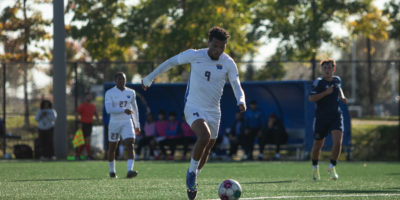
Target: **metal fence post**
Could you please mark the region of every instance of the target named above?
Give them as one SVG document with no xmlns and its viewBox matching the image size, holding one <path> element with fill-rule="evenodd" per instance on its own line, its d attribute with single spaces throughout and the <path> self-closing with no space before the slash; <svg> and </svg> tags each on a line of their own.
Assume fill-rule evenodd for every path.
<svg viewBox="0 0 400 200">
<path fill-rule="evenodd" d="M 396 97 L 398 104 L 398 116 L 397 114 L 398 120 L 398 145 L 397 143 L 398 149 L 398 160 L 400 160 L 400 61 L 397 62 L 398 66 L 398 94 L 397 99 Z"/>
<path fill-rule="evenodd" d="M 3 73 L 3 105 L 2 103 L 3 111 L 3 120 L 4 130 L 6 130 L 6 63 L 2 63 Z M 3 155 L 5 158 L 6 152 L 6 132 L 4 132 L 3 137 Z"/>
</svg>

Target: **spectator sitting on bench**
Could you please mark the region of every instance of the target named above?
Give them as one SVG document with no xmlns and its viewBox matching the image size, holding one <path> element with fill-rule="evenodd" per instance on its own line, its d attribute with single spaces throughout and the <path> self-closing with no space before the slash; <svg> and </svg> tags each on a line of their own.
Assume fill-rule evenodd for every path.
<svg viewBox="0 0 400 200">
<path fill-rule="evenodd" d="M 159 144 L 166 140 L 166 129 L 168 121 L 166 120 L 165 119 L 165 112 L 162 110 L 161 109 L 158 113 L 158 119 L 156 122 L 156 141 L 161 150 L 164 154 L 165 150 L 163 151 L 161 144 L 160 146 Z M 154 153 L 155 155 L 155 159 L 158 159 L 158 153 L 156 149 Z M 165 159 L 166 157 L 165 153 L 164 155 L 163 153 L 161 156 L 161 159 Z"/>
<path fill-rule="evenodd" d="M 183 145 L 183 149 L 184 151 L 181 160 L 186 160 L 186 155 L 189 150 L 189 145 L 193 145 L 194 144 L 196 140 L 196 136 L 195 134 L 189 125 L 187 123 L 184 114 L 183 115 L 183 119 L 180 125 L 180 129 L 182 132 L 181 144 Z"/>
<path fill-rule="evenodd" d="M 263 153 L 265 144 L 275 144 L 276 146 L 276 153 L 273 159 L 278 160 L 280 159 L 280 145 L 285 144 L 287 143 L 288 139 L 288 135 L 283 124 L 279 118 L 273 113 L 271 113 L 267 122 L 266 122 L 262 131 L 260 134 L 260 138 L 259 143 L 260 153 Z"/>
<path fill-rule="evenodd" d="M 165 146 L 168 146 L 170 151 L 170 155 L 166 158 L 169 160 L 173 160 L 176 148 L 176 146 L 179 142 L 179 134 L 178 136 L 179 128 L 179 123 L 177 119 L 176 118 L 176 113 L 174 112 L 170 112 L 168 116 L 169 121 L 168 122 L 166 128 L 166 139 L 159 143 L 159 145 L 162 151 L 163 151 L 163 155 L 166 155 L 166 151 Z"/>
<path fill-rule="evenodd" d="M 245 134 L 244 135 L 245 130 L 245 126 L 243 116 L 241 112 L 236 112 L 235 116 L 235 120 L 231 128 L 230 129 L 228 136 L 230 145 L 230 148 L 229 155 L 231 159 L 237 152 L 239 144 L 240 145 L 241 145 L 243 149 L 245 146 L 244 140 Z"/>
<path fill-rule="evenodd" d="M 144 126 L 144 134 L 142 138 L 138 143 L 137 151 L 136 151 L 138 156 L 140 156 L 142 148 L 148 146 L 149 148 L 149 150 L 150 158 L 145 157 L 147 156 L 146 153 L 143 157 L 143 159 L 148 159 L 152 160 L 154 157 L 154 150 L 156 146 L 155 136 L 156 134 L 156 124 L 154 120 L 154 116 L 151 112 L 147 115 L 147 119 Z"/>
</svg>

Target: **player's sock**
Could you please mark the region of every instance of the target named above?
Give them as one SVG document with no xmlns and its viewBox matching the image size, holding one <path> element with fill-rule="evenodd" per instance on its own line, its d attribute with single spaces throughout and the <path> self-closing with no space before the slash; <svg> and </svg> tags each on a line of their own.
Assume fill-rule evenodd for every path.
<svg viewBox="0 0 400 200">
<path fill-rule="evenodd" d="M 109 161 L 109 165 L 110 173 L 115 173 L 116 172 L 115 167 L 115 160 L 114 160 L 110 162 Z"/>
<path fill-rule="evenodd" d="M 190 167 L 189 168 L 189 172 L 196 172 L 197 169 L 199 165 L 200 161 L 196 161 L 192 158 L 191 157 Z"/>
<path fill-rule="evenodd" d="M 312 163 L 313 169 L 317 169 L 318 167 L 318 160 L 312 160 Z"/>
<path fill-rule="evenodd" d="M 134 166 L 134 159 L 128 159 L 127 162 L 127 171 L 132 171 Z"/>
<path fill-rule="evenodd" d="M 330 164 L 329 168 L 332 168 L 336 166 L 337 162 L 337 160 L 330 160 Z"/>
</svg>

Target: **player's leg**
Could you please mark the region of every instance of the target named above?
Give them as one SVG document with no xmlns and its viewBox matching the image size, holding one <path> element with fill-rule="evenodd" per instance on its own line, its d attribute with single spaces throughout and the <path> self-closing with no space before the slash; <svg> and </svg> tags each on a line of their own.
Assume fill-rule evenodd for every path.
<svg viewBox="0 0 400 200">
<path fill-rule="evenodd" d="M 192 123 L 192 129 L 195 133 L 197 137 L 197 139 L 194 145 L 192 153 L 192 159 L 191 164 L 189 170 L 191 172 L 195 172 L 199 165 L 202 157 L 206 148 L 206 147 L 209 143 L 211 135 L 210 130 L 205 120 L 203 119 L 198 119 Z"/>
<path fill-rule="evenodd" d="M 198 168 L 199 172 L 200 171 L 207 161 L 209 157 L 210 152 L 217 140 L 218 139 L 210 139 L 209 143 L 206 146 L 202 157 L 201 158 Z"/>
<path fill-rule="evenodd" d="M 124 140 L 123 143 L 126 149 L 127 153 L 127 178 L 131 178 L 137 176 L 137 172 L 133 170 L 135 158 L 135 152 L 134 148 L 135 138 L 128 138 Z"/>
<path fill-rule="evenodd" d="M 120 137 L 120 124 L 116 122 L 110 122 L 109 126 L 108 127 L 109 132 L 108 137 L 108 142 L 109 140 L 108 147 L 108 157 L 110 173 L 110 177 L 112 178 L 116 178 L 115 162 L 115 156 L 118 145 L 118 144 Z"/>
<path fill-rule="evenodd" d="M 108 144 L 108 160 L 109 164 L 110 176 L 112 178 L 116 178 L 115 162 L 115 153 L 118 146 L 118 142 L 114 142 L 110 141 Z"/>
<path fill-rule="evenodd" d="M 341 130 L 334 130 L 330 133 L 332 134 L 332 138 L 333 144 L 331 156 L 329 169 L 328 169 L 330 176 L 330 177 L 332 180 L 336 180 L 338 179 L 338 175 L 336 172 L 335 166 L 336 166 L 338 158 L 339 158 L 341 151 L 343 134 Z"/>
<path fill-rule="evenodd" d="M 323 139 L 314 139 L 314 141 L 312 151 L 312 157 L 313 175 L 313 180 L 320 180 L 319 168 L 318 164 L 319 158 L 323 144 L 324 144 L 325 138 L 321 138 Z"/>
</svg>

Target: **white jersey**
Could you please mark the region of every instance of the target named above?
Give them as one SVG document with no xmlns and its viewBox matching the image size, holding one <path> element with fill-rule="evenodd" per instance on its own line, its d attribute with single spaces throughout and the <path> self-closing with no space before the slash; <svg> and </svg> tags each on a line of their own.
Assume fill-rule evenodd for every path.
<svg viewBox="0 0 400 200">
<path fill-rule="evenodd" d="M 160 66 L 143 80 L 144 86 L 149 86 L 154 78 L 160 73 L 164 72 L 173 66 L 172 65 L 191 64 L 191 70 L 186 92 L 185 97 L 185 106 L 193 106 L 206 111 L 216 111 L 220 112 L 220 100 L 223 93 L 223 89 L 227 79 L 229 79 L 235 95 L 238 105 L 241 104 L 245 105 L 245 96 L 240 84 L 238 70 L 234 61 L 231 57 L 224 53 L 220 56 L 218 60 L 212 60 L 208 54 L 208 48 L 196 50 L 190 49 L 185 51 L 171 58 Z"/>
<path fill-rule="evenodd" d="M 139 116 L 138 109 L 136 101 L 136 95 L 135 91 L 129 88 L 125 87 L 126 88 L 122 91 L 115 86 L 107 91 L 105 95 L 105 104 L 106 112 L 110 114 L 110 123 L 114 121 L 126 121 L 133 120 L 133 121 L 135 128 L 140 128 L 139 120 Z M 129 115 L 125 113 L 125 109 L 128 109 L 133 111 L 133 115 Z"/>
</svg>

